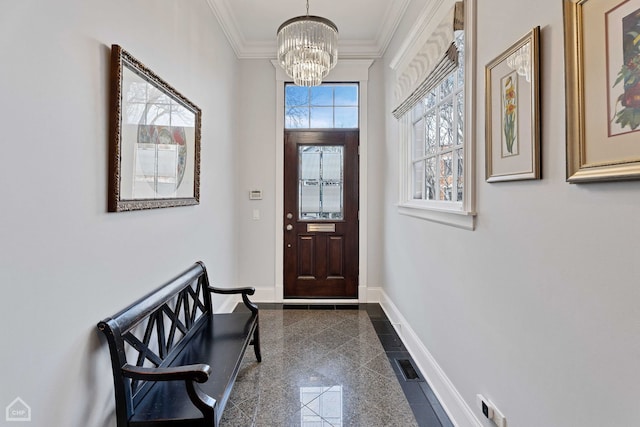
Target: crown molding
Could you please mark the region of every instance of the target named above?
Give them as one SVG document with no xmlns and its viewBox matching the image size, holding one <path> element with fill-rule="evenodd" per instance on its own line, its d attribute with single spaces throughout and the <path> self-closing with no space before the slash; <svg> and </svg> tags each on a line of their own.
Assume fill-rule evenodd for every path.
<svg viewBox="0 0 640 427">
<path fill-rule="evenodd" d="M 249 41 L 244 36 L 229 4 L 229 0 L 207 0 L 208 4 L 219 23 L 237 58 L 242 59 L 274 59 L 276 50 L 276 40 L 262 41 Z M 340 58 L 382 58 L 411 0 L 400 0 L 395 2 L 390 2 L 385 13 L 385 19 L 376 40 L 352 40 L 340 39 L 338 46 Z"/>
<path fill-rule="evenodd" d="M 403 0 L 400 2 L 390 2 L 385 13 L 386 18 L 378 37 L 377 42 L 379 57 L 383 56 L 397 29 L 404 15 L 409 4 L 410 0 Z"/>
<path fill-rule="evenodd" d="M 206 0 L 214 15 L 218 21 L 224 33 L 237 57 L 240 57 L 243 47 L 246 43 L 239 28 L 238 24 L 226 1 L 224 0 Z"/>
<path fill-rule="evenodd" d="M 412 58 L 416 50 L 420 48 L 425 39 L 430 33 L 433 26 L 440 22 L 440 17 L 446 9 L 445 5 L 454 4 L 456 0 L 437 0 L 426 3 L 417 17 L 413 26 L 395 55 L 390 62 L 390 68 L 397 70 L 401 64 Z"/>
</svg>

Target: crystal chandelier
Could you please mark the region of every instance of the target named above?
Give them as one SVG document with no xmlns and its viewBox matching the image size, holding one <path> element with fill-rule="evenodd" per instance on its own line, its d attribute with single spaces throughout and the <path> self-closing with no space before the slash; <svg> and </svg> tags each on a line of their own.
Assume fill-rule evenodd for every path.
<svg viewBox="0 0 640 427">
<path fill-rule="evenodd" d="M 338 35 L 338 29 L 333 22 L 325 18 L 309 15 L 309 0 L 306 1 L 307 12 L 306 16 L 299 16 L 288 20 L 279 27 L 277 32 L 278 54 L 278 60 L 288 76 L 292 78 L 295 84 L 301 86 L 316 86 L 321 84 L 322 80 L 337 63 L 338 55 L 337 49 Z"/>
</svg>

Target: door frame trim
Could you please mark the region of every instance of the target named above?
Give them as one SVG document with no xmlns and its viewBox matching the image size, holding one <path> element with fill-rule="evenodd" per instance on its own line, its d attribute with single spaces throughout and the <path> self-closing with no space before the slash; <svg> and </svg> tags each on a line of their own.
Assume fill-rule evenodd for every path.
<svg viewBox="0 0 640 427">
<path fill-rule="evenodd" d="M 351 60 L 339 60 L 337 65 L 323 81 L 328 82 L 359 82 L 359 145 L 360 149 L 359 164 L 359 259 L 358 300 L 338 300 L 342 302 L 356 301 L 364 303 L 368 302 L 367 291 L 367 244 L 368 240 L 367 231 L 368 220 L 367 205 L 367 132 L 368 128 L 367 121 L 367 87 L 370 67 L 374 61 L 369 59 L 355 59 Z M 270 61 L 275 68 L 276 88 L 275 176 L 275 228 L 276 232 L 274 253 L 275 273 L 274 281 L 275 287 L 274 302 L 283 302 L 292 303 L 299 300 L 293 299 L 284 299 L 284 239 L 283 235 L 284 225 L 284 176 L 284 85 L 291 80 L 282 69 L 276 60 Z M 319 302 L 330 303 L 330 300 L 321 300 L 305 299 L 301 301 L 308 303 Z"/>
</svg>

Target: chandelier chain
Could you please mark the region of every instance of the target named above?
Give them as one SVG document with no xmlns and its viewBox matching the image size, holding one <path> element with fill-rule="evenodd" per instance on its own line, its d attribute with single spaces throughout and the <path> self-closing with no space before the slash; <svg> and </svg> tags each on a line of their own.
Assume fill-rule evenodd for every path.
<svg viewBox="0 0 640 427">
<path fill-rule="evenodd" d="M 306 15 L 309 16 L 309 0 L 307 0 L 306 3 Z"/>
</svg>

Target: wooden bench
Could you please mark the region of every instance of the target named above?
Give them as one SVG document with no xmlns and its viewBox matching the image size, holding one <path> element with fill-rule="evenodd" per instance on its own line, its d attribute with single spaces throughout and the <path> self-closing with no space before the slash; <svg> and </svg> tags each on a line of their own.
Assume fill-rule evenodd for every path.
<svg viewBox="0 0 640 427">
<path fill-rule="evenodd" d="M 235 380 L 247 345 L 253 345 L 256 358 L 261 362 L 258 308 L 247 298 L 256 291 L 252 288 L 221 289 L 210 286 L 204 264 L 199 262 L 178 276 L 116 314 L 100 322 L 97 328 L 107 336 L 111 356 L 118 427 L 174 425 L 187 426 L 218 426 Z M 220 314 L 213 314 L 211 293 L 226 294 L 240 294 L 249 311 Z"/>
</svg>

